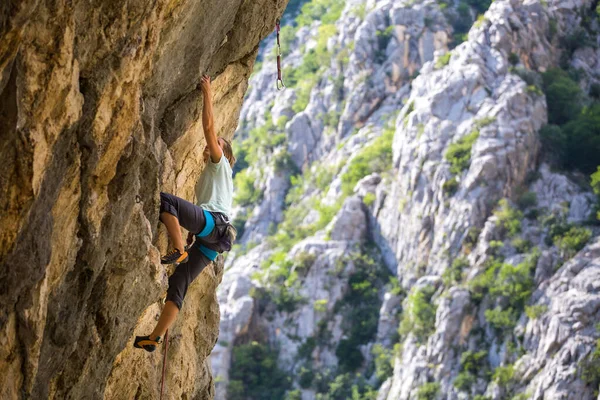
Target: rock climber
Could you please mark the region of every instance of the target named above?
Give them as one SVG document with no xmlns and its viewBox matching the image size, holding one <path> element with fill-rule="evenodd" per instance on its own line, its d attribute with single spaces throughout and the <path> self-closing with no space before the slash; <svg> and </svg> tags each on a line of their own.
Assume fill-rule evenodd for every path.
<svg viewBox="0 0 600 400">
<path fill-rule="evenodd" d="M 150 352 L 154 351 L 169 328 L 174 322 L 180 310 L 189 285 L 216 256 L 219 252 L 231 250 L 231 243 L 235 238 L 235 231 L 229 221 L 233 193 L 232 168 L 236 160 L 233 154 L 230 142 L 222 138 L 217 138 L 214 127 L 211 85 L 209 76 L 203 76 L 198 86 L 202 92 L 204 101 L 202 117 L 206 145 L 203 154 L 206 167 L 203 171 L 195 187 L 197 205 L 167 193 L 160 193 L 160 220 L 165 225 L 174 249 L 160 259 L 162 264 L 177 264 L 176 270 L 170 277 L 165 306 L 152 333 L 147 336 L 136 336 L 133 346 Z M 188 230 L 187 247 L 184 247 L 180 226 Z"/>
</svg>

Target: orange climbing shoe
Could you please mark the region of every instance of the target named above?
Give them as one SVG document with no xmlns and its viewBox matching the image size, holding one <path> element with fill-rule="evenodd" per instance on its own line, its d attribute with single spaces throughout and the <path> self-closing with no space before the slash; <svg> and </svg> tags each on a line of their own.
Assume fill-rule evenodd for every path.
<svg viewBox="0 0 600 400">
<path fill-rule="evenodd" d="M 187 251 L 184 251 L 182 254 L 179 250 L 175 249 L 166 255 L 162 257 L 161 258 L 161 263 L 164 264 L 179 264 L 187 262 L 189 257 Z"/>
<path fill-rule="evenodd" d="M 134 347 L 143 349 L 149 352 L 151 352 L 155 351 L 157 345 L 161 343 L 160 338 L 161 337 L 157 337 L 156 340 L 152 340 L 151 341 L 150 336 L 136 336 L 134 343 Z"/>
</svg>

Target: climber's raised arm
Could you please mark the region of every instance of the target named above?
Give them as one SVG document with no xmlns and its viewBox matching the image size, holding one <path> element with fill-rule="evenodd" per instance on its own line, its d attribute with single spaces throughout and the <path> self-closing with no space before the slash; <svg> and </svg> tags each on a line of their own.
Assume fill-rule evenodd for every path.
<svg viewBox="0 0 600 400">
<path fill-rule="evenodd" d="M 211 160 L 214 164 L 219 162 L 223 153 L 218 141 L 214 126 L 212 99 L 210 76 L 203 76 L 199 85 L 203 95 L 204 101 L 202 117 L 204 133 Z"/>
</svg>

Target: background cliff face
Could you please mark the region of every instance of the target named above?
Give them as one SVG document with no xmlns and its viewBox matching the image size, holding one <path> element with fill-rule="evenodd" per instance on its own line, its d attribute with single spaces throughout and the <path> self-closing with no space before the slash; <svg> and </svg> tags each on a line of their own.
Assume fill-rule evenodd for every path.
<svg viewBox="0 0 600 400">
<path fill-rule="evenodd" d="M 479 1 L 314 0 L 290 3 L 282 36 L 287 90 L 275 91 L 272 41 L 266 44 L 251 80 L 238 131 L 237 224 L 242 234 L 240 246 L 226 259 L 224 280 L 217 292 L 222 309 L 220 337 L 212 356 L 218 398 L 251 399 L 592 399 L 597 397 L 600 380 L 597 321 L 600 316 L 597 198 L 600 173 L 589 178 L 599 164 L 600 110 L 600 11 L 597 1 Z"/>
<path fill-rule="evenodd" d="M 28 0 L 2 2 L 0 9 L 0 144 L 0 305 L 0 396 L 4 399 L 29 398 L 157 398 L 160 382 L 160 350 L 153 354 L 133 350 L 131 343 L 134 333 L 147 334 L 154 325 L 167 284 L 167 272 L 159 262 L 160 251 L 166 251 L 166 236 L 158 222 L 159 191 L 167 191 L 192 200 L 194 183 L 202 168 L 201 96 L 195 86 L 204 72 L 213 76 L 217 134 L 232 138 L 260 40 L 270 33 L 285 7 L 286 0 L 168 1 L 96 1 Z M 219 313 L 215 290 L 222 277 L 222 264 L 210 265 L 191 288 L 179 320 L 172 331 L 167 384 L 170 398 L 213 398 L 213 381 L 206 360 L 218 337 Z"/>
</svg>

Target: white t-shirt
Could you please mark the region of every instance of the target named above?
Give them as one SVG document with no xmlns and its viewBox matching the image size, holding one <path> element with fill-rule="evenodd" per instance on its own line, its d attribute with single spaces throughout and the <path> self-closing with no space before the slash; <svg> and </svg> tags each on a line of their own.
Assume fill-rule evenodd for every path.
<svg viewBox="0 0 600 400">
<path fill-rule="evenodd" d="M 196 204 L 207 211 L 218 212 L 222 213 L 229 217 L 232 205 L 233 191 L 232 169 L 226 157 L 223 155 L 218 163 L 213 163 L 210 158 L 199 179 L 196 185 Z"/>
</svg>

